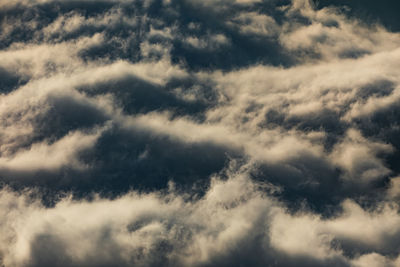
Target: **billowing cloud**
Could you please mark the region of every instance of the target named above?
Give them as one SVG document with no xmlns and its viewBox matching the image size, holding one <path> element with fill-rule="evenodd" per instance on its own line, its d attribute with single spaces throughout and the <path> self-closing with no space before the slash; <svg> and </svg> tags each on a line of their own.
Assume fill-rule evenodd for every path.
<svg viewBox="0 0 400 267">
<path fill-rule="evenodd" d="M 113 0 L 98 1 L 86 0 L 0 1 L 0 218 L 0 266 L 347 266 L 400 266 L 400 220 L 398 203 L 400 195 L 400 105 L 400 36 L 388 10 L 374 8 L 377 4 L 367 1 L 362 7 L 357 0 L 345 7 L 340 1 L 274 0 L 261 1 Z"/>
<path fill-rule="evenodd" d="M 235 174 L 226 181 L 214 179 L 205 195 L 195 200 L 189 200 L 187 195 L 181 196 L 172 188 L 167 192 L 146 194 L 130 193 L 119 198 L 112 200 L 95 197 L 90 201 L 78 201 L 67 198 L 62 199 L 53 207 L 47 208 L 26 195 L 27 191 L 20 195 L 4 189 L 1 194 L 2 212 L 7 218 L 2 224 L 2 251 L 4 255 L 3 262 L 8 266 L 50 266 L 55 263 L 61 266 L 103 266 L 117 264 L 124 266 L 172 265 L 177 266 L 209 266 L 222 265 L 231 266 L 235 261 L 260 266 L 274 262 L 280 266 L 363 266 L 364 262 L 384 261 L 394 265 L 397 258 L 383 256 L 396 254 L 397 239 L 400 232 L 399 223 L 400 217 L 397 213 L 396 207 L 385 205 L 378 211 L 366 211 L 351 200 L 347 200 L 341 204 L 343 211 L 341 215 L 328 219 L 324 219 L 310 212 L 291 214 L 278 202 L 263 191 L 271 188 L 253 183 L 244 174 Z"/>
</svg>

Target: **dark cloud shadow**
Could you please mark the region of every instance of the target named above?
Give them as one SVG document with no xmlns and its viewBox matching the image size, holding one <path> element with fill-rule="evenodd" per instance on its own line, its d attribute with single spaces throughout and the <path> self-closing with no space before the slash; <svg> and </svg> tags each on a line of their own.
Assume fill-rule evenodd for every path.
<svg viewBox="0 0 400 267">
<path fill-rule="evenodd" d="M 349 126 L 348 123 L 344 122 L 340 117 L 345 113 L 346 109 L 345 107 L 339 112 L 327 109 L 317 112 L 315 112 L 300 116 L 293 115 L 289 117 L 285 112 L 272 109 L 265 113 L 265 120 L 258 125 L 259 127 L 263 128 L 272 129 L 281 127 L 287 130 L 295 129 L 304 132 L 323 131 L 326 136 L 324 139 L 324 148 L 329 152 L 333 147 L 344 135 Z"/>
<path fill-rule="evenodd" d="M 28 187 L 35 187 L 44 192 L 43 197 L 44 204 L 51 205 L 59 199 L 60 194 L 67 192 L 72 192 L 76 198 L 83 198 L 90 197 L 92 193 L 98 193 L 107 197 L 115 197 L 133 190 L 137 190 L 146 192 L 150 191 L 166 189 L 171 181 L 175 183 L 177 190 L 191 191 L 202 194 L 207 190 L 211 175 L 223 171 L 231 159 L 243 157 L 240 151 L 219 145 L 206 142 L 190 143 L 185 143 L 168 136 L 138 129 L 127 130 L 114 126 L 104 132 L 97 142 L 94 147 L 80 152 L 78 158 L 88 168 L 81 170 L 69 165 L 50 170 L 38 169 L 20 171 L 9 169 L 0 170 L 0 181 L 16 190 L 21 190 Z"/>
<path fill-rule="evenodd" d="M 180 27 L 180 31 L 184 37 L 187 33 L 190 37 L 191 32 L 188 28 L 188 24 L 194 22 L 199 24 L 201 30 L 197 33 L 196 37 L 201 37 L 205 33 L 224 34 L 230 40 L 230 44 L 222 47 L 214 52 L 207 49 L 197 49 L 192 47 L 186 46 L 181 39 L 175 39 L 171 53 L 173 62 L 182 63 L 190 69 L 194 70 L 207 69 L 215 69 L 230 70 L 257 64 L 262 64 L 278 66 L 289 66 L 294 64 L 294 59 L 284 52 L 278 41 L 277 37 L 268 37 L 246 33 L 241 33 L 237 27 L 230 27 L 226 23 L 229 19 L 233 18 L 235 14 L 239 14 L 242 8 L 234 5 L 235 9 L 217 9 L 213 12 L 207 8 L 193 7 L 189 2 L 183 1 L 175 1 L 176 7 L 180 15 L 178 19 Z M 278 15 L 282 15 L 275 6 L 269 8 L 270 12 L 275 11 Z"/>
<path fill-rule="evenodd" d="M 101 125 L 108 120 L 111 119 L 107 113 L 99 107 L 92 103 L 86 99 L 75 99 L 71 96 L 67 95 L 61 96 L 54 95 L 49 97 L 47 101 L 49 108 L 45 113 L 36 117 L 33 123 L 35 130 L 35 134 L 31 142 L 38 142 L 46 140 L 46 141 L 51 143 L 58 140 L 70 132 L 78 130 L 89 131 L 91 129 Z"/>
<path fill-rule="evenodd" d="M 78 90 L 83 91 L 91 96 L 109 93 L 113 94 L 116 98 L 116 100 L 126 114 L 142 114 L 154 111 L 170 111 L 175 116 L 184 116 L 186 115 L 194 117 L 201 118 L 206 110 L 216 104 L 217 98 L 216 92 L 212 89 L 210 84 L 203 83 L 193 78 L 171 78 L 169 82 L 164 86 L 151 83 L 135 76 L 127 76 L 120 79 L 94 84 L 96 85 L 81 86 Z M 193 92 L 194 100 L 185 100 L 183 96 L 179 98 L 179 93 L 173 91 L 178 88 L 182 94 Z"/>
<path fill-rule="evenodd" d="M 18 87 L 23 85 L 27 83 L 28 82 L 28 78 L 27 77 L 23 77 L 15 73 L 4 68 L 0 67 L 0 94 L 6 94 L 17 89 Z"/>
<path fill-rule="evenodd" d="M 205 142 L 185 144 L 166 136 L 158 136 L 145 131 L 131 131 L 115 128 L 107 132 L 101 137 L 92 151 L 82 154 L 82 160 L 94 168 L 91 175 L 94 179 L 90 187 L 98 188 L 99 191 L 124 192 L 130 188 L 147 190 L 152 189 L 161 189 L 166 187 L 170 180 L 179 185 L 190 188 L 199 183 L 203 191 L 210 175 L 222 171 L 231 157 L 240 156 L 240 152 L 221 146 Z"/>
<path fill-rule="evenodd" d="M 365 24 L 370 25 L 376 23 L 381 23 L 388 29 L 395 32 L 400 31 L 400 22 L 398 18 L 398 14 L 400 13 L 400 2 L 396 0 L 383 0 L 379 1 L 373 0 L 311 0 L 317 8 L 322 8 L 330 6 L 334 6 L 340 8 L 347 7 L 347 9 L 342 9 L 342 12 L 346 12 L 349 16 L 361 19 Z"/>
</svg>

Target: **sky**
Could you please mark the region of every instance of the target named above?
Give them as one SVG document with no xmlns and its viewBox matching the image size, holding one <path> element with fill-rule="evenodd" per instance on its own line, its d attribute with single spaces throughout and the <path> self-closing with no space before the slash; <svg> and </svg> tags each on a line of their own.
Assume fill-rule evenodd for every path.
<svg viewBox="0 0 400 267">
<path fill-rule="evenodd" d="M 400 46 L 399 0 L 346 0 L 0 0 L 0 267 L 93 266 L 168 266 L 172 267 L 255 266 L 295 266 L 398 267 L 400 263 Z"/>
</svg>

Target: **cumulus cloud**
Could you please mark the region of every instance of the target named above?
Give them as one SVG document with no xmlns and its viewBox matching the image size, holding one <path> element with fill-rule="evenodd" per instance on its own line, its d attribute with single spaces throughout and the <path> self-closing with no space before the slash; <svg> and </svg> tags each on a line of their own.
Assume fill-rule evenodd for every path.
<svg viewBox="0 0 400 267">
<path fill-rule="evenodd" d="M 371 0 L 362 6 L 357 0 L 344 7 L 340 1 L 275 0 L 199 1 L 175 0 L 103 0 L 0 1 L 0 218 L 0 265 L 9 266 L 351 266 L 399 266 L 400 133 L 399 78 L 400 37 L 389 11 L 375 10 Z"/>
<path fill-rule="evenodd" d="M 80 201 L 64 198 L 53 207 L 47 208 L 26 195 L 26 190 L 23 195 L 4 189 L 1 194 L 2 210 L 7 219 L 2 222 L 2 243 L 3 263 L 7 266 L 49 266 L 55 263 L 61 266 L 103 266 L 117 263 L 122 266 L 137 265 L 210 266 L 235 264 L 235 259 L 257 266 L 268 264 L 272 261 L 281 266 L 362 266 L 367 262 L 395 262 L 390 258 L 383 256 L 392 253 L 398 239 L 400 218 L 395 207 L 385 205 L 381 210 L 368 212 L 349 199 L 341 204 L 344 210 L 342 214 L 332 219 L 323 219 L 309 212 L 291 214 L 275 199 L 264 192 L 267 187 L 256 184 L 243 174 L 232 174 L 229 180 L 224 181 L 214 178 L 207 193 L 199 199 L 189 200 L 186 195 L 181 196 L 172 188 L 167 192 L 146 194 L 130 193 L 114 200 L 103 199 L 96 197 L 91 201 Z M 369 253 L 370 249 L 383 253 Z M 368 253 L 357 256 L 361 252 Z"/>
</svg>

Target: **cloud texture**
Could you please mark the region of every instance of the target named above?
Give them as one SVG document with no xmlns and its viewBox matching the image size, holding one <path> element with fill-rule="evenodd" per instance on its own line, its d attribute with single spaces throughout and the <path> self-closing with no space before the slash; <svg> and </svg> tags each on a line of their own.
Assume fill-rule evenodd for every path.
<svg viewBox="0 0 400 267">
<path fill-rule="evenodd" d="M 364 6 L 355 1 L 346 8 L 341 1 L 273 0 L 99 0 L 32 0 L 0 1 L 0 219 L 0 266 L 361 266 L 400 266 L 400 35 L 392 13 L 368 0 Z"/>
</svg>

